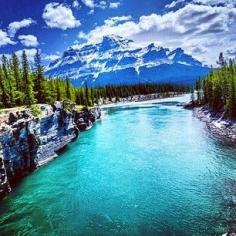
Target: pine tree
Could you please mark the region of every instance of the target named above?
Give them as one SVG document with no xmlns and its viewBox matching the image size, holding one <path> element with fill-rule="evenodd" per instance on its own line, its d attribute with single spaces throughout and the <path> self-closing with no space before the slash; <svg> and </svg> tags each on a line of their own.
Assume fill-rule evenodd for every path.
<svg viewBox="0 0 236 236">
<path fill-rule="evenodd" d="M 70 86 L 70 82 L 68 78 L 66 80 L 66 98 L 69 100 L 71 100 L 71 95 Z"/>
<path fill-rule="evenodd" d="M 11 79 L 9 67 L 9 63 L 5 55 L 3 55 L 2 58 L 2 67 L 4 76 L 6 83 L 7 92 L 9 96 L 10 104 L 10 106 L 14 106 L 15 105 L 14 102 L 14 92 L 13 85 Z"/>
<path fill-rule="evenodd" d="M 236 66 L 234 60 L 229 60 L 229 63 L 226 62 L 224 58 L 223 53 L 220 53 L 218 63 L 221 67 L 207 75 L 203 82 L 203 94 L 204 98 L 202 100 L 204 104 L 208 104 L 211 110 L 215 112 L 224 112 L 227 116 L 232 118 L 236 118 L 236 72 L 235 74 Z"/>
<path fill-rule="evenodd" d="M 56 81 L 56 99 L 57 101 L 61 101 L 62 100 L 61 97 L 61 93 L 59 83 L 60 82 Z"/>
<path fill-rule="evenodd" d="M 18 58 L 14 52 L 12 55 L 12 66 L 13 76 L 15 83 L 15 99 L 16 105 L 21 105 L 23 104 L 24 94 L 24 87 L 21 80 L 20 63 Z"/>
<path fill-rule="evenodd" d="M 86 79 L 85 84 L 85 104 L 84 104 L 86 107 L 89 106 L 89 95 L 87 81 Z"/>
<path fill-rule="evenodd" d="M 4 81 L 3 71 L 1 67 L 0 68 L 0 96 L 1 106 L 4 108 L 9 107 L 11 105 L 10 102 L 9 95 L 8 95 L 6 87 Z"/>
<path fill-rule="evenodd" d="M 219 55 L 219 61 L 218 59 L 217 64 L 221 66 L 221 67 L 225 66 L 226 62 L 223 54 L 222 51 Z"/>
<path fill-rule="evenodd" d="M 38 49 L 37 48 L 36 54 L 34 58 L 35 68 L 35 75 L 34 90 L 36 94 L 35 98 L 36 96 L 37 103 L 45 103 L 49 100 L 48 98 L 49 94 L 48 93 L 44 76 L 44 72 L 43 67 L 41 64 L 41 57 Z"/>
<path fill-rule="evenodd" d="M 16 88 L 17 91 L 21 91 L 22 88 L 20 78 L 20 71 L 19 64 L 20 66 L 19 60 L 15 53 L 13 53 L 12 56 L 12 64 L 13 72 L 15 80 Z"/>
<path fill-rule="evenodd" d="M 22 79 L 24 86 L 25 90 L 24 103 L 26 105 L 31 105 L 35 103 L 35 98 L 33 88 L 34 86 L 32 76 L 31 77 L 30 72 L 29 65 L 27 57 L 25 50 L 23 50 L 22 57 Z"/>
</svg>

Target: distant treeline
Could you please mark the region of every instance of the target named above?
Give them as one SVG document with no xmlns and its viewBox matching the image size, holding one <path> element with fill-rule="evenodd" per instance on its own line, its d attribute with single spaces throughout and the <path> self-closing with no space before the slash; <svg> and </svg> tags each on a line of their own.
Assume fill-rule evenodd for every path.
<svg viewBox="0 0 236 236">
<path fill-rule="evenodd" d="M 197 96 L 197 105 L 202 105 L 207 104 L 213 112 L 225 112 L 226 115 L 231 118 L 236 118 L 236 64 L 235 60 L 229 59 L 231 60 L 226 61 L 222 53 L 220 53 L 219 59 L 217 63 L 219 64 L 220 68 L 211 72 L 202 80 L 198 80 L 196 84 Z"/>
<path fill-rule="evenodd" d="M 87 105 L 91 105 L 95 103 L 98 104 L 99 99 L 107 99 L 110 101 L 114 100 L 119 102 L 120 98 L 125 98 L 130 97 L 136 95 L 145 95 L 155 93 L 160 93 L 168 95 L 169 92 L 184 93 L 190 91 L 190 89 L 188 86 L 168 84 L 136 84 L 134 85 L 126 85 L 114 86 L 110 85 L 108 86 L 95 88 L 91 88 L 87 89 L 87 87 L 78 88 L 77 92 L 76 101 L 77 104 Z"/>
<path fill-rule="evenodd" d="M 97 105 L 101 98 L 112 100 L 114 97 L 118 102 L 120 97 L 121 98 L 137 95 L 142 95 L 153 93 L 164 93 L 173 92 L 182 93 L 190 90 L 187 86 L 168 84 L 142 84 L 134 85 L 114 86 L 110 86 L 95 88 L 88 88 L 86 82 L 83 87 L 75 88 L 68 79 L 52 78 L 46 80 L 44 73 L 44 68 L 41 62 L 41 57 L 39 51 L 37 50 L 34 60 L 33 69 L 30 65 L 25 51 L 22 52 L 21 58 L 19 58 L 13 53 L 10 59 L 3 55 L 1 59 L 0 72 L 0 108 L 7 108 L 24 105 L 29 106 L 38 103 L 46 103 L 51 104 L 57 101 L 70 101 L 80 105 L 90 106 L 96 103 Z"/>
</svg>

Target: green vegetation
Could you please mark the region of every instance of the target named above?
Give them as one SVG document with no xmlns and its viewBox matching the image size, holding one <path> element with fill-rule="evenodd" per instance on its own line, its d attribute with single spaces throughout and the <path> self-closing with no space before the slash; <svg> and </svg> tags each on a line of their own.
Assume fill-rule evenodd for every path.
<svg viewBox="0 0 236 236">
<path fill-rule="evenodd" d="M 162 95 L 167 97 L 170 92 L 182 93 L 189 92 L 189 88 L 188 86 L 169 84 L 135 84 L 133 85 L 121 85 L 117 86 L 111 85 L 103 87 L 94 88 L 88 89 L 87 90 L 85 85 L 85 91 L 88 90 L 86 97 L 88 98 L 89 104 L 93 103 L 97 103 L 98 99 L 101 98 L 106 98 L 110 100 L 115 99 L 115 101 L 119 101 L 121 97 L 122 98 L 126 98 L 130 96 L 139 95 L 144 95 L 158 93 L 164 94 Z M 77 100 L 78 105 L 79 104 L 83 104 L 81 100 Z M 83 91 L 80 92 L 83 93 Z"/>
<path fill-rule="evenodd" d="M 86 81 L 83 87 L 75 88 L 71 83 L 69 79 L 53 78 L 46 79 L 44 75 L 44 69 L 41 62 L 41 57 L 39 51 L 37 50 L 32 68 L 24 50 L 20 59 L 13 53 L 10 59 L 3 55 L 1 59 L 0 72 L 0 108 L 7 108 L 23 106 L 29 106 L 38 115 L 37 109 L 31 105 L 45 103 L 51 104 L 56 101 L 73 102 L 78 105 L 87 107 L 96 104 L 102 99 L 114 100 L 118 101 L 123 98 L 135 95 L 144 95 L 154 93 L 161 93 L 166 95 L 170 92 L 182 93 L 188 91 L 188 87 L 180 85 L 162 84 L 140 84 L 134 85 L 112 86 L 93 88 L 89 88 Z"/>
<path fill-rule="evenodd" d="M 31 105 L 30 108 L 32 115 L 36 117 L 41 118 L 42 116 L 42 112 L 40 108 L 37 104 L 33 104 L 35 105 Z"/>
<path fill-rule="evenodd" d="M 235 61 L 231 59 L 227 62 L 224 58 L 223 53 L 220 53 L 219 59 L 218 63 L 220 67 L 219 69 L 213 71 L 209 74 L 202 80 L 199 79 L 196 84 L 197 96 L 197 105 L 203 105 L 207 104 L 213 112 L 225 112 L 226 116 L 232 118 L 236 118 L 236 65 Z"/>
<path fill-rule="evenodd" d="M 46 79 L 44 75 L 44 69 L 41 63 L 41 57 L 38 49 L 34 59 L 33 69 L 31 68 L 24 50 L 20 59 L 13 53 L 10 59 L 3 55 L 1 59 L 0 72 L 0 108 L 9 108 L 19 106 L 30 106 L 37 103 L 52 103 L 57 100 L 60 101 L 68 100 L 69 101 L 75 101 L 76 97 L 76 90 L 69 81 L 60 79 Z"/>
</svg>

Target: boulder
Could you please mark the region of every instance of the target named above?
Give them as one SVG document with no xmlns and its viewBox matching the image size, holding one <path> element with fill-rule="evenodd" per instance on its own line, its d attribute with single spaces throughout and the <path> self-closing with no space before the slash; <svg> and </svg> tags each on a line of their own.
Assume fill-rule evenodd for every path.
<svg viewBox="0 0 236 236">
<path fill-rule="evenodd" d="M 13 113 L 11 112 L 9 115 L 8 122 L 10 125 L 16 122 L 18 117 Z"/>
<path fill-rule="evenodd" d="M 87 126 L 88 125 L 84 122 L 77 124 L 79 130 L 82 131 L 86 130 Z"/>
</svg>

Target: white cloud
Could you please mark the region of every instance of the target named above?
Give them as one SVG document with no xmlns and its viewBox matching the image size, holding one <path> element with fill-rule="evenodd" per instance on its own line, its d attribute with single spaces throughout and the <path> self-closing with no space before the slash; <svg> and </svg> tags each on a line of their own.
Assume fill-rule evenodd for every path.
<svg viewBox="0 0 236 236">
<path fill-rule="evenodd" d="M 132 19 L 132 17 L 130 16 L 121 16 L 117 17 L 111 17 L 104 21 L 105 25 L 115 26 L 115 25 L 123 23 L 127 21 L 133 20 Z"/>
<path fill-rule="evenodd" d="M 92 9 L 87 13 L 90 15 L 94 14 L 94 9 Z"/>
<path fill-rule="evenodd" d="M 104 25 L 95 27 L 89 34 L 88 38 L 94 39 L 103 37 L 103 35 L 117 34 L 127 36 L 134 36 L 134 35 L 152 32 L 153 33 L 164 33 L 168 36 L 175 35 L 179 35 L 183 36 L 188 35 L 205 35 L 213 33 L 218 33 L 231 31 L 235 22 L 236 24 L 236 9 L 231 9 L 224 7 L 218 7 L 204 6 L 198 5 L 190 4 L 180 9 L 175 12 L 171 11 L 163 15 L 153 14 L 149 15 L 140 17 L 138 22 L 132 21 L 130 16 L 126 16 L 109 18 L 104 21 Z"/>
<path fill-rule="evenodd" d="M 94 0 L 82 0 L 82 1 L 84 4 L 85 5 L 90 8 L 94 8 L 95 6 Z"/>
<path fill-rule="evenodd" d="M 76 0 L 74 0 L 72 4 L 72 7 L 76 9 L 78 9 L 80 6 L 79 2 Z"/>
<path fill-rule="evenodd" d="M 37 22 L 30 18 L 26 18 L 28 19 L 24 19 L 20 21 L 16 21 L 9 24 L 8 28 L 8 32 L 11 37 L 14 37 L 17 31 L 22 28 L 26 27 L 30 27 L 29 26 L 36 23 Z"/>
<path fill-rule="evenodd" d="M 27 56 L 27 58 L 31 65 L 34 61 L 34 58 L 37 51 L 37 49 L 33 48 L 29 49 L 26 49 L 18 50 L 14 52 L 20 60 L 22 59 L 22 55 L 23 51 L 24 50 Z M 12 54 L 0 54 L 0 58 L 3 55 L 4 55 L 9 59 L 11 59 L 12 55 Z M 39 50 L 40 52 L 42 51 L 40 50 Z"/>
<path fill-rule="evenodd" d="M 86 39 L 86 34 L 82 31 L 80 31 L 78 35 L 78 38 L 82 39 Z"/>
<path fill-rule="evenodd" d="M 24 49 L 16 51 L 15 52 L 15 53 L 21 60 L 22 56 L 23 50 L 25 51 L 29 62 L 32 63 L 34 62 L 34 58 L 37 51 L 37 49 L 33 48 L 29 49 Z M 50 54 L 42 53 L 40 49 L 39 50 L 40 54 L 41 52 L 41 57 L 43 62 L 47 62 L 48 63 L 57 59 L 60 58 L 60 54 L 61 53 L 57 52 L 54 54 Z M 12 55 L 10 54 L 4 54 L 8 59 L 11 59 Z M 0 58 L 3 55 L 3 54 L 0 54 Z"/>
<path fill-rule="evenodd" d="M 29 49 L 24 49 L 16 51 L 15 54 L 20 58 L 21 58 L 23 51 L 24 50 L 26 54 L 29 61 L 30 62 L 32 63 L 34 61 L 34 57 L 37 51 L 37 49 L 33 48 Z"/>
<path fill-rule="evenodd" d="M 103 9 L 104 9 L 108 6 L 107 5 L 106 1 L 100 1 L 98 5 L 96 6 Z"/>
<path fill-rule="evenodd" d="M 43 15 L 42 16 L 46 23 L 50 28 L 58 28 L 64 30 L 77 27 L 81 25 L 80 21 L 75 18 L 71 9 L 67 6 L 63 4 L 55 3 L 57 2 L 54 2 L 47 4 L 44 9 Z"/>
<path fill-rule="evenodd" d="M 24 46 L 29 47 L 37 47 L 39 43 L 38 42 L 37 37 L 33 35 L 19 35 L 18 37 L 20 41 Z"/>
<path fill-rule="evenodd" d="M 81 36 L 91 42 L 99 42 L 105 35 L 117 35 L 129 38 L 141 43 L 154 42 L 159 41 L 163 46 L 173 48 L 181 46 L 188 52 L 193 52 L 194 49 L 198 57 L 212 63 L 213 63 L 214 58 L 217 58 L 219 52 L 226 49 L 231 44 L 236 43 L 236 8 L 210 6 L 195 4 L 189 4 L 175 11 L 168 12 L 162 15 L 154 14 L 140 17 L 138 21 L 133 21 L 130 16 L 109 18 L 103 22 L 104 24 L 96 27 L 87 34 Z M 207 50 L 208 59 L 203 55 L 206 50 Z M 224 40 L 224 45 L 218 44 Z M 206 46 L 206 42 L 211 42 L 211 44 Z"/>
<path fill-rule="evenodd" d="M 177 6 L 177 5 L 181 3 L 185 3 L 187 1 L 183 0 L 175 0 L 177 1 L 172 1 L 171 3 L 166 5 L 165 7 L 168 8 L 173 8 Z"/>
<path fill-rule="evenodd" d="M 120 2 L 111 2 L 109 6 L 110 8 L 114 9 L 119 7 L 120 6 Z"/>
<path fill-rule="evenodd" d="M 91 9 L 88 14 L 92 14 L 94 13 L 94 9 L 97 8 L 105 9 L 108 8 L 118 8 L 120 4 L 120 2 L 110 2 L 110 3 L 104 0 L 99 0 L 101 1 L 96 2 L 93 0 L 82 0 L 83 4 L 89 8 Z"/>
<path fill-rule="evenodd" d="M 42 56 L 44 60 L 49 61 L 53 61 L 59 58 L 60 58 L 60 54 L 58 53 L 54 54 L 43 54 Z"/>
<path fill-rule="evenodd" d="M 233 57 L 236 58 L 236 47 L 232 48 L 230 48 L 227 50 L 227 54 L 229 57 Z"/>
<path fill-rule="evenodd" d="M 235 6 L 236 4 L 236 0 L 192 0 L 193 3 L 201 4 L 206 5 L 217 6 L 221 5 L 222 6 Z"/>
<path fill-rule="evenodd" d="M 235 7 L 236 5 L 236 0 L 193 0 L 189 1 L 183 0 L 175 0 L 165 6 L 167 8 L 172 8 L 176 7 L 180 5 L 186 5 L 190 3 L 198 4 L 202 5 L 211 6 L 222 6 Z"/>
<path fill-rule="evenodd" d="M 15 42 L 11 40 L 7 33 L 4 31 L 3 32 L 0 28 L 0 47 L 3 46 L 10 44 L 12 45 L 16 43 Z"/>
</svg>

